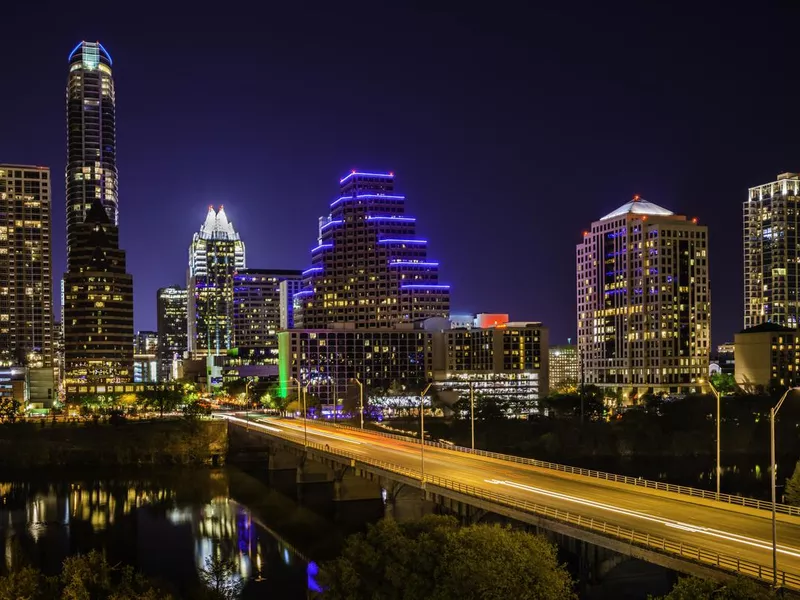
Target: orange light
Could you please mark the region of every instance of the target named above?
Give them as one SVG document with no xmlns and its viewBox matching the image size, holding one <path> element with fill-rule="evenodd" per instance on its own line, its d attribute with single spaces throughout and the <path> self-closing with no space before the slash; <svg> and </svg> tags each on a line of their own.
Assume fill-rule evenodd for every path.
<svg viewBox="0 0 800 600">
<path fill-rule="evenodd" d="M 638 195 L 634 195 L 633 199 L 634 201 L 638 201 L 640 200 L 640 196 L 637 194 Z"/>
<path fill-rule="evenodd" d="M 584 236 L 588 236 L 589 234 L 589 232 L 588 231 L 584 231 L 583 234 Z"/>
<path fill-rule="evenodd" d="M 645 221 L 643 220 L 647 220 L 647 216 L 642 216 L 642 220 Z"/>
<path fill-rule="evenodd" d="M 698 221 L 699 220 L 695 217 L 696 218 L 692 218 L 692 222 L 696 224 Z"/>
</svg>

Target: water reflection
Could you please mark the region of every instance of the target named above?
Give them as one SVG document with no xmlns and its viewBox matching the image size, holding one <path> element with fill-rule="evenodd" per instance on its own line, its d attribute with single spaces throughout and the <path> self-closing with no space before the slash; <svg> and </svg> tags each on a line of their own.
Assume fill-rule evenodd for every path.
<svg viewBox="0 0 800 600">
<path fill-rule="evenodd" d="M 242 597 L 263 597 L 264 592 L 279 592 L 283 598 L 303 598 L 309 581 L 305 558 L 268 528 L 245 506 L 231 499 L 225 472 L 198 472 L 189 476 L 128 480 L 111 479 L 58 481 L 32 481 L 0 482 L 0 537 L 5 551 L 0 571 L 6 573 L 24 564 L 33 564 L 48 573 L 57 573 L 64 557 L 95 548 L 105 550 L 110 561 L 130 564 L 147 575 L 171 582 L 181 594 L 200 582 L 209 560 L 218 559 L 231 562 L 230 583 L 241 582 L 244 586 Z"/>
</svg>

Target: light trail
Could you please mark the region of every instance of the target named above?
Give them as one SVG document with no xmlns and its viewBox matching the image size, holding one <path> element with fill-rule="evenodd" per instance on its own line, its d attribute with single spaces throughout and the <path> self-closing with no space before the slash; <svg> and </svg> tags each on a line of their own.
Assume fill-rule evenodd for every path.
<svg viewBox="0 0 800 600">
<path fill-rule="evenodd" d="M 505 480 L 486 479 L 486 482 L 495 485 L 505 486 L 524 491 L 594 508 L 660 524 L 664 526 L 704 535 L 766 550 L 772 550 L 771 542 L 728 532 L 653 516 L 649 514 L 591 500 Z M 800 550 L 789 546 L 778 545 L 778 552 L 800 559 Z"/>
<path fill-rule="evenodd" d="M 288 431 L 284 430 L 264 424 L 256 420 L 252 421 L 229 415 L 219 415 L 223 418 L 243 424 L 249 427 L 256 427 L 268 431 L 284 434 L 291 432 L 297 434 L 304 432 L 302 427 L 296 428 L 283 425 Z M 311 435 L 317 435 L 336 439 L 358 445 L 362 444 L 361 442 L 348 440 L 334 435 L 319 433 L 313 430 L 308 432 Z M 358 454 L 365 454 L 363 450 L 352 449 L 347 451 Z"/>
</svg>

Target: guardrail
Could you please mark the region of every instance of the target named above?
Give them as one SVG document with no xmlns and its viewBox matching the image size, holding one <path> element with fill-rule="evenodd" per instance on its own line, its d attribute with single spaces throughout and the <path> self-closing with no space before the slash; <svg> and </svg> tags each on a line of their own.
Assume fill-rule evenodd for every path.
<svg viewBox="0 0 800 600">
<path fill-rule="evenodd" d="M 773 571 L 770 567 L 728 555 L 716 553 L 699 547 L 623 527 L 537 503 L 521 500 L 485 489 L 467 485 L 437 476 L 425 475 L 423 483 L 478 499 L 485 500 L 527 513 L 541 516 L 620 540 L 640 547 L 675 556 L 699 564 L 737 573 L 771 583 L 773 579 Z M 423 482 L 423 477 L 419 471 L 385 462 L 359 456 L 354 453 L 309 441 L 308 448 L 350 459 L 352 464 L 363 463 L 391 473 L 400 474 Z M 800 576 L 778 569 L 777 580 L 781 586 L 800 590 Z M 286 440 L 298 445 L 303 445 L 302 440 L 293 435 L 271 430 L 263 433 Z M 239 425 L 245 428 L 246 422 Z"/>
<path fill-rule="evenodd" d="M 733 505 L 771 511 L 772 507 L 771 502 L 731 494 L 717 493 L 713 491 L 599 471 L 533 459 L 469 448 L 425 440 L 427 446 L 486 457 L 560 472 L 673 493 L 726 503 Z M 327 426 L 371 433 L 389 438 L 408 442 L 419 443 L 418 438 L 371 430 L 362 430 L 356 427 L 340 424 L 333 424 L 322 421 L 313 421 Z M 800 517 L 800 507 L 783 504 L 776 504 L 776 513 Z"/>
</svg>

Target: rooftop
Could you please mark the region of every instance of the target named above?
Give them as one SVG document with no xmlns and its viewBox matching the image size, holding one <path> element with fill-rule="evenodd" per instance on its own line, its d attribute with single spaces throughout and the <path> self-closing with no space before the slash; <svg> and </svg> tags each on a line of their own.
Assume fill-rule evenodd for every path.
<svg viewBox="0 0 800 600">
<path fill-rule="evenodd" d="M 667 216 L 674 215 L 674 213 L 660 206 L 646 200 L 641 199 L 637 194 L 633 199 L 612 212 L 604 216 L 599 220 L 606 220 L 622 216 L 628 214 L 654 215 L 661 216 Z"/>
<path fill-rule="evenodd" d="M 767 322 L 745 329 L 739 332 L 740 334 L 761 333 L 767 332 L 780 333 L 795 333 L 797 330 L 774 323 L 770 322 Z"/>
</svg>

